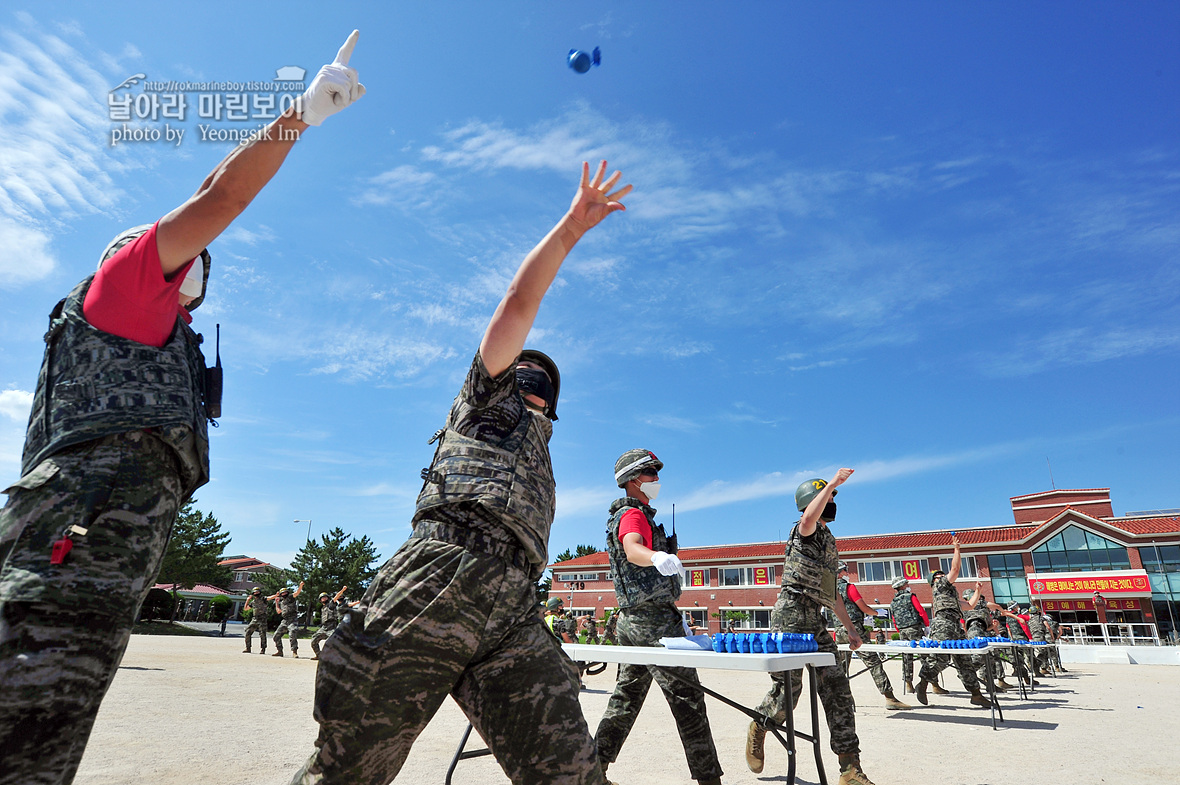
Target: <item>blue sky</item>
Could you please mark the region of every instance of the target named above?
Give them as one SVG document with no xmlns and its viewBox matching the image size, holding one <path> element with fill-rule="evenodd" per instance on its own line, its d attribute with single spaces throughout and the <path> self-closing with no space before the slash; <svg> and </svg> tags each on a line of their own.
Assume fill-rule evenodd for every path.
<svg viewBox="0 0 1180 785">
<path fill-rule="evenodd" d="M 256 6 L 14 5 L 0 24 L 0 475 L 14 481 L 49 307 L 94 267 L 102 247 L 123 227 L 155 220 L 189 196 L 231 145 L 201 140 L 191 105 L 183 141 L 112 144 L 107 93 L 137 72 L 152 80 L 270 80 L 283 65 L 318 70 L 354 27 L 362 32 L 352 61 L 369 94 L 304 137 L 272 183 L 211 250 L 211 290 L 193 325 L 208 336 L 221 323 L 225 414 L 212 437 L 213 480 L 196 497 L 234 536 L 229 549 L 285 564 L 305 538 L 335 526 L 372 537 L 386 557 L 405 539 L 431 432 L 441 425 L 487 322 L 519 260 L 569 206 L 581 161 L 605 158 L 635 187 L 626 212 L 612 216 L 574 250 L 542 308 L 530 341 L 562 366 L 561 418 L 551 445 L 559 491 L 551 551 L 602 541 L 614 459 L 628 447 L 652 448 L 665 462 L 660 515 L 675 506 L 683 545 L 776 540 L 790 530 L 795 485 L 846 464 L 859 470 L 839 497 L 841 535 L 1010 523 L 1009 496 L 1050 489 L 1049 461 L 1057 487 L 1111 487 L 1116 512 L 1180 506 L 1180 298 L 1180 7 L 1166 3 L 914 3 L 421 3 Z M 580 76 L 564 66 L 567 50 L 601 46 L 602 66 Z"/>
</svg>

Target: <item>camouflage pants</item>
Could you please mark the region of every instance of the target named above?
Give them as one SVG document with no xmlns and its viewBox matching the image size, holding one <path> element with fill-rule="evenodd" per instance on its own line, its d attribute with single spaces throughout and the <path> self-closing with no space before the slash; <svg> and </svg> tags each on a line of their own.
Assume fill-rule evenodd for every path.
<svg viewBox="0 0 1180 785">
<path fill-rule="evenodd" d="M 946 655 L 940 654 L 927 657 L 924 661 L 919 675 L 920 679 L 930 682 L 936 681 L 940 672 L 953 662 L 956 671 L 965 688 L 971 692 L 977 691 L 979 687 L 970 656 L 960 655 Z M 957 620 L 936 616 L 931 623 L 931 637 L 936 640 L 964 640 L 966 637 L 961 626 Z"/>
<path fill-rule="evenodd" d="M 838 663 L 832 666 L 814 668 L 818 696 L 823 705 L 829 729 L 831 750 L 838 754 L 860 754 L 859 742 L 855 728 L 855 707 L 847 675 Z M 821 652 L 828 652 L 838 656 L 838 651 L 821 614 L 821 606 L 801 595 L 783 590 L 780 594 L 771 615 L 772 631 L 813 634 Z M 785 722 L 787 710 L 793 711 L 802 693 L 802 671 L 792 674 L 789 707 L 786 684 L 788 672 L 772 673 L 773 685 L 758 708 L 759 712 L 779 723 Z"/>
<path fill-rule="evenodd" d="M 310 644 L 315 656 L 319 656 L 321 652 L 319 644 L 329 639 L 336 627 L 326 628 L 322 625 L 311 639 Z"/>
<path fill-rule="evenodd" d="M 919 625 L 915 625 L 898 629 L 901 640 L 912 641 L 921 640 L 924 634 L 924 627 Z M 901 658 L 904 681 L 912 684 L 913 680 L 914 662 L 916 656 L 909 654 L 903 654 Z M 923 664 L 926 657 L 922 657 Z"/>
<path fill-rule="evenodd" d="M 1036 646 L 1030 648 L 1030 659 L 1034 664 L 1036 670 L 1041 670 L 1048 671 L 1050 666 L 1049 661 L 1049 646 Z M 1045 642 L 1045 637 L 1043 634 L 1039 635 L 1033 633 L 1031 640 L 1035 642 Z"/>
<path fill-rule="evenodd" d="M 495 556 L 434 539 L 413 537 L 381 568 L 362 601 L 338 627 L 325 646 L 317 674 L 314 716 L 320 726 L 315 752 L 292 781 L 293 785 L 386 785 L 398 774 L 413 744 L 448 694 L 456 700 L 514 785 L 605 785 L 605 780 L 580 706 L 577 670 L 536 614 L 535 584 L 528 574 Z"/>
<path fill-rule="evenodd" d="M 138 432 L 98 439 L 63 451 L 43 462 L 8 491 L 9 501 L 0 513 L 0 758 L 0 784 L 41 785 L 72 782 L 101 702 L 121 662 L 136 615 L 159 570 L 183 490 L 172 451 L 152 435 Z M 87 535 L 74 537 L 75 545 L 60 566 L 48 563 L 52 544 L 71 523 L 90 529 Z"/>
<path fill-rule="evenodd" d="M 599 635 L 596 629 L 589 629 L 586 633 L 586 638 L 585 643 L 590 644 L 599 644 L 600 640 Z"/>
<path fill-rule="evenodd" d="M 856 656 L 864 662 L 870 673 L 879 692 L 883 695 L 892 694 L 892 688 L 891 683 L 884 669 L 882 661 L 878 654 L 869 652 L 856 652 Z M 849 672 L 853 652 L 841 652 L 837 658 L 842 665 L 846 676 Z M 836 642 L 845 644 L 849 642 L 847 630 L 839 626 L 836 630 Z"/>
<path fill-rule="evenodd" d="M 972 665 L 976 672 L 978 680 L 982 683 L 986 682 L 987 674 L 986 655 L 971 655 Z M 988 636 L 990 632 L 979 623 L 968 623 L 966 629 L 966 637 L 969 639 Z M 993 679 L 1002 679 L 1004 674 L 1003 664 L 997 657 L 991 656 L 993 671 L 992 675 Z"/>
<path fill-rule="evenodd" d="M 599 759 L 605 765 L 615 761 L 637 718 L 653 679 L 663 692 L 677 726 L 692 780 L 719 779 L 723 773 L 719 762 L 706 712 L 705 697 L 698 687 L 699 683 L 695 669 L 622 664 L 619 669 L 615 688 L 595 735 Z M 683 637 L 682 615 L 672 603 L 649 603 L 621 610 L 617 629 L 621 646 L 658 646 L 660 637 Z"/>
<path fill-rule="evenodd" d="M 267 621 L 265 617 L 259 618 L 255 615 L 245 629 L 244 633 L 245 637 L 245 650 L 248 652 L 251 648 L 252 635 L 257 632 L 260 644 L 261 651 L 265 652 L 267 644 L 266 631 L 267 633 Z"/>
<path fill-rule="evenodd" d="M 298 648 L 298 635 L 304 630 L 300 624 L 298 615 L 292 619 L 282 618 L 278 627 L 273 635 L 273 639 L 279 653 L 283 652 L 282 638 L 285 633 L 288 637 L 291 649 L 293 654 L 297 654 Z"/>
</svg>

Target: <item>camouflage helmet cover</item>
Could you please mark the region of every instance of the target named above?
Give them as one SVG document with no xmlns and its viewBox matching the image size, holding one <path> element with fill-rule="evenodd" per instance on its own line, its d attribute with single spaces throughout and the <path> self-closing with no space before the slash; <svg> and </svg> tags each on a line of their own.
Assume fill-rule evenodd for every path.
<svg viewBox="0 0 1180 785">
<path fill-rule="evenodd" d="M 909 585 L 908 579 L 904 578 L 898 578 L 893 581 L 891 585 L 895 590 L 899 590 Z"/>
<path fill-rule="evenodd" d="M 98 268 L 123 247 L 144 234 L 153 227 L 153 224 L 143 224 L 123 231 L 113 239 L 104 250 L 99 260 Z M 187 311 L 192 312 L 202 303 L 206 293 L 211 266 L 211 258 L 206 248 L 199 255 L 203 268 L 201 294 L 184 306 Z"/>
<path fill-rule="evenodd" d="M 795 494 L 795 498 L 797 509 L 801 512 L 805 510 L 808 505 L 820 491 L 827 487 L 828 482 L 820 478 L 814 478 L 800 484 L 797 488 Z M 832 495 L 833 497 L 838 494 L 838 490 L 833 490 Z"/>
<path fill-rule="evenodd" d="M 631 449 L 622 454 L 617 460 L 614 467 L 615 473 L 615 480 L 619 488 L 625 487 L 626 483 L 644 473 L 650 473 L 643 470 L 653 468 L 656 474 L 664 468 L 663 462 L 658 459 L 653 452 L 643 449 Z"/>
<path fill-rule="evenodd" d="M 559 597 L 550 597 L 545 604 L 546 608 L 551 611 L 555 611 L 559 608 L 563 606 L 563 600 Z"/>
</svg>

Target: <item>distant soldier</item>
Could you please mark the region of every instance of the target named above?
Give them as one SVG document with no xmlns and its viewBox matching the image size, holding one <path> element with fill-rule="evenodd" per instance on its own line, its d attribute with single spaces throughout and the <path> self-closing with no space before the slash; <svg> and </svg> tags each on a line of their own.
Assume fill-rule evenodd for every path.
<svg viewBox="0 0 1180 785">
<path fill-rule="evenodd" d="M 340 618 L 339 602 L 348 587 L 344 585 L 334 597 L 323 591 L 319 596 L 319 602 L 321 603 L 320 626 L 310 643 L 313 653 L 312 660 L 318 660 L 320 652 L 319 643 L 327 640 L 338 625 Z M 294 643 L 292 647 L 293 654 L 295 650 Z"/>
<path fill-rule="evenodd" d="M 965 614 L 965 626 L 968 639 L 991 636 L 993 623 L 992 607 L 981 590 L 981 583 L 977 582 L 975 588 L 964 590 L 963 595 L 965 601 L 970 605 Z M 991 673 L 991 678 L 996 679 L 995 686 L 996 691 L 1004 691 L 1012 687 L 1003 678 L 1002 663 L 995 657 L 991 657 L 992 665 L 996 672 Z M 978 654 L 971 657 L 979 679 L 985 681 L 989 677 L 986 659 L 989 655 Z"/>
<path fill-rule="evenodd" d="M 604 633 L 603 642 L 614 645 L 618 645 L 617 634 L 617 629 L 618 613 L 616 608 L 609 616 L 604 625 Z"/>
<path fill-rule="evenodd" d="M 1049 651 L 1049 656 L 1057 671 L 1062 672 L 1067 672 L 1063 666 L 1060 659 L 1059 643 L 1062 636 L 1063 630 L 1062 626 L 1057 621 L 1047 614 L 1045 614 L 1045 620 L 1050 629 L 1051 635 L 1051 640 L 1054 644 Z"/>
<path fill-rule="evenodd" d="M 1030 639 L 1034 642 L 1045 642 L 1050 639 L 1051 633 L 1045 622 L 1046 617 L 1043 615 L 1039 601 L 1033 599 L 1028 611 L 1028 626 L 1030 634 Z M 1048 647 L 1034 647 L 1035 675 L 1044 677 L 1049 675 Z"/>
<path fill-rule="evenodd" d="M 895 594 L 890 607 L 891 616 L 902 640 L 912 641 L 921 640 L 929 623 L 925 610 L 909 588 L 909 581 L 904 578 L 897 578 L 892 584 Z M 914 656 L 909 654 L 903 654 L 902 659 L 905 687 L 910 693 L 914 692 L 913 678 Z"/>
<path fill-rule="evenodd" d="M 296 599 L 302 591 L 304 583 L 300 582 L 299 586 L 293 590 L 289 587 L 285 587 L 268 599 L 274 599 L 278 610 L 282 618 L 279 626 L 274 633 L 273 639 L 277 650 L 272 656 L 277 657 L 283 657 L 282 635 L 288 634 L 293 657 L 298 659 L 298 635 L 303 629 L 299 622 Z"/>
<path fill-rule="evenodd" d="M 864 623 L 866 614 L 875 613 L 859 592 L 856 586 L 847 579 L 847 564 L 841 560 L 838 567 L 837 592 L 854 627 L 863 637 Z M 896 699 L 889 679 L 878 654 L 864 651 L 855 653 L 861 659 L 869 670 L 878 690 L 885 699 L 886 708 L 893 710 L 904 710 L 912 707 Z M 848 631 L 837 616 L 834 621 L 836 642 L 846 645 L 849 641 Z M 839 658 L 847 675 L 849 671 L 853 652 L 841 652 Z"/>
<path fill-rule="evenodd" d="M 260 644 L 260 654 L 265 654 L 267 645 L 268 609 L 267 602 L 260 587 L 255 587 L 246 602 L 245 609 L 253 612 L 250 622 L 245 629 L 245 648 L 243 653 L 251 653 L 251 642 L 253 633 L 257 632 Z"/>
<path fill-rule="evenodd" d="M 560 641 L 568 643 L 577 643 L 577 638 L 569 634 L 563 612 L 564 601 L 559 597 L 550 597 L 546 602 L 546 612 L 544 622 L 549 631 Z"/>
<path fill-rule="evenodd" d="M 592 613 L 584 619 L 583 626 L 586 632 L 586 643 L 591 644 L 599 644 L 600 642 L 596 619 L 593 613 Z"/>
<path fill-rule="evenodd" d="M 1007 637 L 1014 642 L 1029 641 L 1028 632 L 1023 619 L 1018 613 L 1019 609 L 1018 603 L 1012 602 L 1006 611 L 1002 611 Z M 1019 647 L 1011 650 L 1011 663 L 1018 679 L 1027 682 L 1031 687 L 1038 684 L 1033 678 L 1026 664 L 1025 650 Z M 1032 665 L 1031 652 L 1028 652 L 1029 656 L 1028 664 Z"/>
<path fill-rule="evenodd" d="M 960 541 L 952 535 L 954 549 L 949 573 L 935 570 L 929 578 L 932 587 L 934 618 L 931 627 L 931 636 L 937 641 L 956 640 L 965 640 L 965 634 L 962 627 L 963 613 L 954 582 L 958 577 L 961 564 Z M 926 659 L 919 675 L 920 680 L 916 690 L 917 699 L 924 705 L 928 704 L 926 693 L 931 684 L 936 682 L 939 673 L 953 662 L 964 687 L 971 693 L 971 704 L 990 709 L 993 704 L 982 694 L 969 656 L 951 656 L 939 654 Z"/>
</svg>

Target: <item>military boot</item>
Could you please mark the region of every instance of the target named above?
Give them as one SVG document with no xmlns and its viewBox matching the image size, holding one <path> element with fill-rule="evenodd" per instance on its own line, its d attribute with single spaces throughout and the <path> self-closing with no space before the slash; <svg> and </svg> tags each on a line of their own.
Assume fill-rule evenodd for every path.
<svg viewBox="0 0 1180 785">
<path fill-rule="evenodd" d="M 838 756 L 840 768 L 840 776 L 838 781 L 838 785 L 874 785 L 864 773 L 861 767 L 858 754 L 841 754 Z"/>
<path fill-rule="evenodd" d="M 884 693 L 886 709 L 897 710 L 911 709 L 911 706 L 900 701 L 895 697 L 892 691 Z"/>
<path fill-rule="evenodd" d="M 284 655 L 282 650 L 280 649 L 270 656 L 277 657 L 283 657 Z"/>
<path fill-rule="evenodd" d="M 764 762 L 764 743 L 767 731 L 757 721 L 752 721 L 748 728 L 746 748 L 746 761 L 749 768 L 752 772 L 757 774 L 763 772 Z"/>
<path fill-rule="evenodd" d="M 1002 676 L 996 683 L 997 689 L 1002 691 L 1006 691 L 1014 688 L 1015 686 L 1005 681 L 1005 680 Z"/>
<path fill-rule="evenodd" d="M 244 649 L 243 653 L 251 653 L 251 649 L 248 647 L 245 649 Z"/>
<path fill-rule="evenodd" d="M 929 688 L 931 692 L 937 695 L 944 695 L 949 694 L 949 691 L 943 688 L 936 682 L 930 682 Z"/>
<path fill-rule="evenodd" d="M 912 694 L 915 690 L 912 680 L 905 680 L 905 691 L 906 691 Z"/>
<path fill-rule="evenodd" d="M 928 705 L 927 690 L 930 682 L 922 678 L 917 686 L 916 693 L 917 700 L 923 705 Z"/>
<path fill-rule="evenodd" d="M 993 704 L 982 694 L 978 688 L 971 693 L 971 704 L 986 708 L 991 708 Z"/>
</svg>

